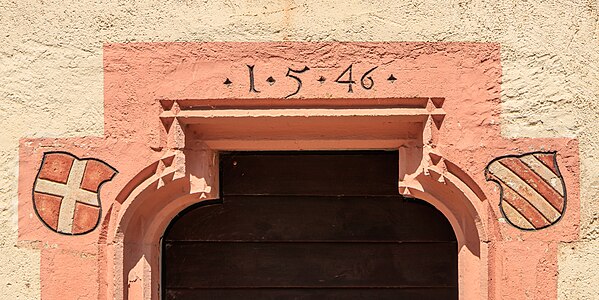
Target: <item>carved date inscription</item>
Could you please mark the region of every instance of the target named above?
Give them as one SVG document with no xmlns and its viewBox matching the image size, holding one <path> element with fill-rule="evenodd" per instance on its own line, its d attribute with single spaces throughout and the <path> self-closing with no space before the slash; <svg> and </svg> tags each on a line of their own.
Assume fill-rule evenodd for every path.
<svg viewBox="0 0 599 300">
<path fill-rule="evenodd" d="M 377 70 L 378 66 L 372 67 L 362 74 L 358 83 L 354 79 L 354 68 L 353 64 L 351 64 L 340 72 L 334 83 L 343 85 L 347 85 L 348 93 L 353 93 L 354 89 L 354 85 L 359 84 L 360 87 L 365 90 L 371 90 L 375 85 L 375 81 L 371 75 Z M 289 67 L 285 76 L 294 83 L 295 89 L 290 91 L 284 98 L 289 98 L 299 94 L 301 92 L 305 78 L 304 74 L 311 71 L 310 67 L 306 66 L 300 69 L 294 69 Z M 248 77 L 247 77 L 249 89 L 249 93 L 260 93 L 256 86 L 255 65 L 247 65 Z M 271 87 L 278 82 L 273 76 L 269 76 L 266 81 Z M 325 77 L 321 75 L 316 74 L 318 79 L 315 80 L 322 84 L 323 84 L 327 81 Z M 390 74 L 386 81 L 390 84 L 392 84 L 397 80 L 393 74 Z M 222 83 L 229 87 L 233 84 L 228 78 Z"/>
<path fill-rule="evenodd" d="M 292 71 L 294 73 L 300 74 L 310 70 L 310 68 L 306 66 L 301 70 L 294 70 L 290 68 L 288 68 L 288 71 L 286 75 L 288 77 L 290 77 L 297 81 L 297 87 L 296 91 L 286 96 L 285 98 L 288 98 L 298 93 L 299 93 L 300 90 L 302 86 L 302 82 L 300 78 L 299 77 L 292 74 L 291 75 Z"/>
</svg>

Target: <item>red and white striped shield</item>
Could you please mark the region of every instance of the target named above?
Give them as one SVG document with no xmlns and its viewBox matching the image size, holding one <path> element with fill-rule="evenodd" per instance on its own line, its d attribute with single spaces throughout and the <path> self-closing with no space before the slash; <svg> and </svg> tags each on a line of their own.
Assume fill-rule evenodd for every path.
<svg viewBox="0 0 599 300">
<path fill-rule="evenodd" d="M 69 153 L 63 152 L 45 153 L 33 188 L 33 202 L 35 211 L 44 224 L 52 230 L 62 234 L 75 235 L 84 234 L 90 232 L 98 225 L 101 214 L 101 203 L 99 193 L 102 184 L 112 179 L 117 171 L 107 164 L 97 159 L 80 159 Z"/>
<path fill-rule="evenodd" d="M 518 228 L 526 230 L 538 230 L 554 224 L 563 216 L 566 204 L 566 191 L 564 181 L 559 171 L 556 159 L 556 152 L 534 152 L 521 155 L 510 155 L 497 158 L 490 162 L 486 169 L 486 180 L 497 182 L 501 190 L 500 209 L 509 223 Z"/>
</svg>

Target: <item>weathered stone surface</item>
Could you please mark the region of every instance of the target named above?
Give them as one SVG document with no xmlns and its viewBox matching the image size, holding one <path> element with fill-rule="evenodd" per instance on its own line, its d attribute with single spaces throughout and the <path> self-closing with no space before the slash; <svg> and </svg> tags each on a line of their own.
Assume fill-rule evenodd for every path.
<svg viewBox="0 0 599 300">
<path fill-rule="evenodd" d="M 59 218 L 59 214 L 62 197 L 36 192 L 34 192 L 34 203 L 37 209 L 37 213 L 39 214 L 40 218 L 44 220 L 48 226 L 54 230 L 57 230 L 58 226 Z"/>
<path fill-rule="evenodd" d="M 88 205 L 81 203 L 76 203 L 75 207 L 73 220 L 72 231 L 73 234 L 79 234 L 87 232 L 95 227 L 98 221 L 99 212 L 100 208 L 95 206 Z"/>
<path fill-rule="evenodd" d="M 409 3 L 394 1 L 365 2 L 359 1 L 330 1 L 324 4 L 320 1 L 247 1 L 187 3 L 98 3 L 86 0 L 71 4 L 22 1 L 2 1 L 0 23 L 3 33 L 0 37 L 0 120 L 3 130 L 0 140 L 0 254 L 0 293 L 11 299 L 36 299 L 40 297 L 39 272 L 39 250 L 17 245 L 17 218 L 36 218 L 28 215 L 16 216 L 18 140 L 23 137 L 97 136 L 103 133 L 103 99 L 102 44 L 106 42 L 150 41 L 372 41 L 476 41 L 501 43 L 503 114 L 486 122 L 502 122 L 503 133 L 510 137 L 539 137 L 576 136 L 580 139 L 581 165 L 581 235 L 589 243 L 561 254 L 559 294 L 564 299 L 578 299 L 576 295 L 596 295 L 599 270 L 580 263 L 592 258 L 599 232 L 599 179 L 596 163 L 599 153 L 599 130 L 596 125 L 599 114 L 599 101 L 597 34 L 598 14 L 596 1 L 470 1 L 454 2 L 424 1 Z M 562 270 L 579 270 L 569 274 Z"/>
<path fill-rule="evenodd" d="M 559 250 L 559 273 L 558 288 L 560 292 L 558 299 L 563 300 L 592 300 L 597 299 L 597 284 L 599 281 L 599 274 L 596 269 L 599 264 L 599 257 L 597 254 L 599 247 L 599 240 L 587 240 L 578 242 L 561 244 Z"/>
<path fill-rule="evenodd" d="M 99 161 L 91 160 L 87 162 L 83 178 L 82 177 L 81 188 L 93 192 L 98 192 L 99 188 L 101 184 L 114 176 L 115 171 L 107 165 Z"/>
<path fill-rule="evenodd" d="M 57 154 L 50 155 L 45 158 L 43 163 L 40 169 L 39 178 L 51 181 L 62 183 L 67 183 L 68 176 L 72 166 L 74 158 L 72 156 L 56 153 Z"/>
</svg>

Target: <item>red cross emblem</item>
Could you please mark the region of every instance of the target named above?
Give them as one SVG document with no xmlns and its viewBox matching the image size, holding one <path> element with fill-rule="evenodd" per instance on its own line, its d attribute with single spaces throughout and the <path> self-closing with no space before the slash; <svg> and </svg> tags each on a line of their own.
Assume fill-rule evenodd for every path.
<svg viewBox="0 0 599 300">
<path fill-rule="evenodd" d="M 98 225 L 101 214 L 101 205 L 99 191 L 103 183 L 111 180 L 117 171 L 106 163 L 96 159 L 80 159 L 70 153 L 60 152 L 45 153 L 33 189 L 33 201 L 35 211 L 44 224 L 54 231 L 64 234 L 73 235 L 85 234 L 93 230 Z"/>
</svg>

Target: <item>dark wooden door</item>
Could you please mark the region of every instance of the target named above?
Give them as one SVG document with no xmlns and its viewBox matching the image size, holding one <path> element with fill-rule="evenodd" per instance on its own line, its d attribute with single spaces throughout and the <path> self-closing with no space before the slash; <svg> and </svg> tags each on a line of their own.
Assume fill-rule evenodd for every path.
<svg viewBox="0 0 599 300">
<path fill-rule="evenodd" d="M 221 199 L 192 207 L 181 213 L 168 228 L 163 239 L 163 299 L 442 299 L 457 299 L 457 244 L 451 226 L 441 213 L 424 201 L 399 197 L 397 188 L 398 166 L 398 152 L 376 151 L 346 152 L 238 152 L 221 154 Z"/>
</svg>

